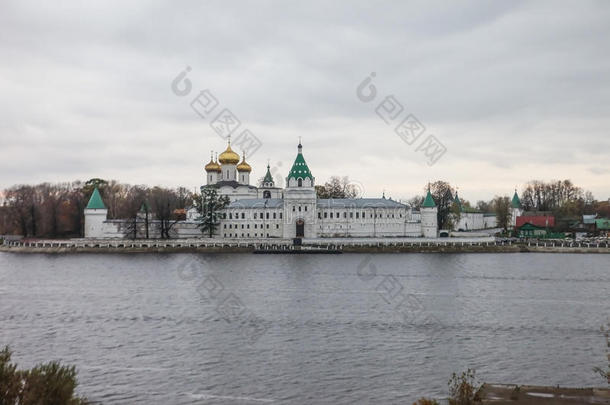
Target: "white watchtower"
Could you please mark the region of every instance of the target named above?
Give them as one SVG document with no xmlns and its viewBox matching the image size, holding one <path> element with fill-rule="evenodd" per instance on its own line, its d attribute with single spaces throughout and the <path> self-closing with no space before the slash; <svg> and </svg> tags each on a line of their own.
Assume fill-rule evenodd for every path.
<svg viewBox="0 0 610 405">
<path fill-rule="evenodd" d="M 421 207 L 421 222 L 422 236 L 429 238 L 436 238 L 438 235 L 438 223 L 437 214 L 438 210 L 429 188 L 426 197 Z"/>
<path fill-rule="evenodd" d="M 104 223 L 107 219 L 108 211 L 104 204 L 98 189 L 97 186 L 94 190 L 84 211 L 85 226 L 84 233 L 85 238 L 99 238 L 104 236 Z"/>
</svg>

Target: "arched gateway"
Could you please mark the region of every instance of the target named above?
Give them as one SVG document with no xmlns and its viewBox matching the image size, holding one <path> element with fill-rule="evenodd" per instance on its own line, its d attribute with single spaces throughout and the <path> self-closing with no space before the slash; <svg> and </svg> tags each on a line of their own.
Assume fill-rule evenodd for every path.
<svg viewBox="0 0 610 405">
<path fill-rule="evenodd" d="M 299 238 L 305 237 L 304 236 L 304 226 L 305 224 L 304 220 L 300 219 L 299 218 L 296 222 L 296 237 Z"/>
</svg>

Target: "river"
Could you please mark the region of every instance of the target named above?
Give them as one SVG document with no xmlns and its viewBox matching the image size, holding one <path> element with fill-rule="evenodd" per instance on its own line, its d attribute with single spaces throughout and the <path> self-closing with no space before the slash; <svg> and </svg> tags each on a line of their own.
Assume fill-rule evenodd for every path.
<svg viewBox="0 0 610 405">
<path fill-rule="evenodd" d="M 482 382 L 577 386 L 605 385 L 591 368 L 605 365 L 605 340 L 599 329 L 610 317 L 610 255 L 517 253 L 511 254 L 352 254 L 333 255 L 173 254 L 88 254 L 56 255 L 0 253 L 0 346 L 10 345 L 20 366 L 29 367 L 42 361 L 57 360 L 78 366 L 79 393 L 106 404 L 220 404 L 305 403 L 311 404 L 392 403 L 410 404 L 421 395 L 445 397 L 450 373 L 473 368 Z"/>
</svg>

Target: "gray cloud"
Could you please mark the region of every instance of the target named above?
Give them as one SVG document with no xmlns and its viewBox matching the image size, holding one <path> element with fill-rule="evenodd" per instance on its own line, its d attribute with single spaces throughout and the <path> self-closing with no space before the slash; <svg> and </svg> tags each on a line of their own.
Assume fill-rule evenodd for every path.
<svg viewBox="0 0 610 405">
<path fill-rule="evenodd" d="M 282 163 L 286 173 L 294 156 L 297 137 L 302 135 L 309 164 L 320 182 L 334 174 L 347 175 L 364 184 L 368 195 L 379 195 L 384 188 L 398 198 L 418 194 L 429 179 L 447 179 L 460 186 L 462 196 L 473 200 L 511 193 L 512 188 L 532 178 L 570 178 L 602 199 L 610 195 L 607 166 L 610 95 L 610 53 L 608 48 L 610 5 L 604 2 L 581 2 L 577 7 L 569 2 L 482 2 L 454 3 L 422 1 L 408 2 L 191 2 L 176 4 L 164 2 L 90 2 L 70 5 L 13 1 L 0 5 L 0 188 L 16 183 L 110 177 L 133 183 L 197 186 L 204 181 L 202 169 L 211 149 L 222 150 L 225 143 L 188 107 L 188 101 L 171 94 L 170 82 L 187 64 L 193 68 L 189 76 L 196 90 L 208 88 L 265 142 L 263 148 L 252 158 L 255 179 L 263 175 L 267 158 Z M 361 103 L 355 96 L 356 86 L 371 72 L 376 72 L 375 84 L 381 96 L 393 94 L 410 113 L 414 113 L 447 147 L 448 153 L 431 169 L 423 156 L 401 141 L 374 113 L 374 105 Z"/>
</svg>

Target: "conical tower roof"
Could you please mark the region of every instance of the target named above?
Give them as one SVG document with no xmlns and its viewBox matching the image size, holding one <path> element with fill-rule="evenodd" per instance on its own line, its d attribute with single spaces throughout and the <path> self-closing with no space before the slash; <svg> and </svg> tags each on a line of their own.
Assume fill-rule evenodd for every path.
<svg viewBox="0 0 610 405">
<path fill-rule="evenodd" d="M 461 212 L 463 209 L 462 204 L 460 199 L 459 198 L 457 190 L 455 195 L 454 202 L 458 207 Z"/>
<path fill-rule="evenodd" d="M 434 200 L 430 191 L 430 189 L 428 189 L 426 197 L 422 205 L 422 208 L 432 208 L 436 207 Z"/>
<path fill-rule="evenodd" d="M 516 189 L 515 190 L 514 194 L 512 198 L 511 204 L 513 208 L 521 208 L 521 203 L 518 195 Z"/>
<path fill-rule="evenodd" d="M 86 207 L 86 209 L 106 209 L 105 205 L 104 204 L 99 191 L 97 187 L 96 187 L 93 192 Z"/>
<path fill-rule="evenodd" d="M 265 184 L 269 184 L 274 185 L 274 180 L 270 172 L 270 167 L 268 163 L 267 167 L 267 171 L 263 180 L 264 185 Z"/>
<path fill-rule="evenodd" d="M 288 179 L 292 178 L 296 179 L 301 178 L 303 179 L 308 178 L 313 182 L 314 180 L 313 176 L 310 171 L 302 153 L 302 146 L 299 141 L 298 149 L 298 153 L 289 174 Z"/>
</svg>

